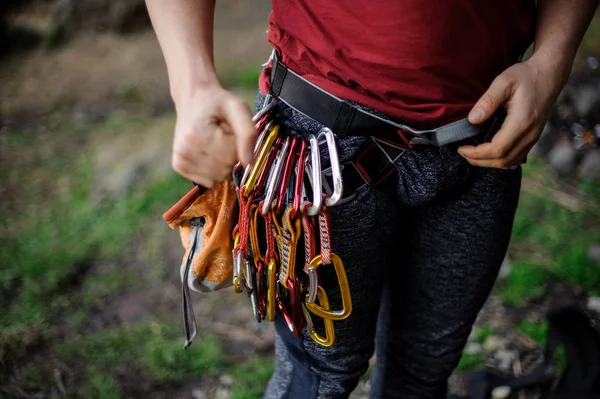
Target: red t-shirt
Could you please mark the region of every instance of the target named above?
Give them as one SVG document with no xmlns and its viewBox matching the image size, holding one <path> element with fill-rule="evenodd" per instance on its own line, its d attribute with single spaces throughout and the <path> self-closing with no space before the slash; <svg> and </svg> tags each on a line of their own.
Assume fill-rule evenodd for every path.
<svg viewBox="0 0 600 399">
<path fill-rule="evenodd" d="M 268 39 L 280 56 L 281 61 L 291 69 L 325 90 L 343 99 L 354 101 L 379 110 L 417 128 L 435 127 L 463 118 L 497 75 L 516 61 L 532 42 L 534 29 L 535 0 L 274 0 L 269 22 Z M 265 92 L 269 83 L 268 70 L 261 77 L 261 89 Z"/>
</svg>

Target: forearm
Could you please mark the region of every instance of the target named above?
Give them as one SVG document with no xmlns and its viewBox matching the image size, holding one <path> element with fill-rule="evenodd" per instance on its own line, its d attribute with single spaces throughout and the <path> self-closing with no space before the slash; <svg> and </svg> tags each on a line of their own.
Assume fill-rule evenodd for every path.
<svg viewBox="0 0 600 399">
<path fill-rule="evenodd" d="M 176 104 L 179 98 L 184 98 L 199 87 L 218 83 L 214 65 L 213 52 L 213 33 L 215 0 L 146 0 L 146 4 L 167 65 L 171 94 Z"/>
<path fill-rule="evenodd" d="M 561 89 L 569 75 L 577 50 L 597 8 L 599 0 L 537 0 L 537 21 L 534 51 L 531 61 L 537 64 L 546 71 L 547 75 L 557 83 L 557 90 Z"/>
</svg>

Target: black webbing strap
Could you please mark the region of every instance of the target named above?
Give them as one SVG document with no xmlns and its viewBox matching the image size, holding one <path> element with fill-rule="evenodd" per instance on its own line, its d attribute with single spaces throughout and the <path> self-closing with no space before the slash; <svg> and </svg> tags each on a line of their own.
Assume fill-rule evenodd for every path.
<svg viewBox="0 0 600 399">
<path fill-rule="evenodd" d="M 367 141 L 352 160 L 341 165 L 342 169 L 343 191 L 341 203 L 351 200 L 354 196 L 357 190 L 366 185 L 375 190 L 386 193 L 394 192 L 397 182 L 397 177 L 398 171 L 394 163 L 399 158 L 403 155 L 406 149 L 385 142 L 376 138 L 371 138 L 368 142 Z M 332 181 L 331 168 L 327 168 L 322 171 L 323 180 L 323 187 L 326 194 L 332 195 Z"/>
<path fill-rule="evenodd" d="M 375 136 L 396 143 L 401 143 L 407 148 L 421 144 L 441 146 L 475 136 L 487 132 L 497 118 L 491 118 L 483 124 L 474 125 L 463 119 L 435 129 L 427 130 L 418 130 L 403 124 L 385 119 L 356 107 L 348 102 L 338 98 L 316 86 L 289 69 L 274 56 L 272 63 L 270 94 L 298 111 L 328 127 L 340 138 L 348 136 L 362 136 L 366 137 Z M 503 109 L 498 113 L 501 116 Z"/>
</svg>

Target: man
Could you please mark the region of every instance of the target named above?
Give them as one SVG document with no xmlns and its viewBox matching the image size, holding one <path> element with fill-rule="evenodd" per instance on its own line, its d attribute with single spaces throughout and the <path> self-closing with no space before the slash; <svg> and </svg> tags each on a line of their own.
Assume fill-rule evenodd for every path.
<svg viewBox="0 0 600 399">
<path fill-rule="evenodd" d="M 494 282 L 508 244 L 520 186 L 520 165 L 538 138 L 551 108 L 566 80 L 580 42 L 599 0 L 476 0 L 441 0 L 430 3 L 416 0 L 302 0 L 273 0 L 268 37 L 280 61 L 289 69 L 329 93 L 383 118 L 392 118 L 416 129 L 431 129 L 466 118 L 474 125 L 483 124 L 504 106 L 508 112 L 505 121 L 490 141 L 466 140 L 454 145 L 408 151 L 392 161 L 398 173 L 393 189 L 385 193 L 360 188 L 352 201 L 331 209 L 333 250 L 343 259 L 352 291 L 354 313 L 346 320 L 336 323 L 336 343 L 331 348 L 321 348 L 305 336 L 295 339 L 280 320 L 276 321 L 276 371 L 264 395 L 269 398 L 347 398 L 366 368 L 376 346 L 377 362 L 372 374 L 371 397 L 445 398 L 447 379 L 457 364 L 473 323 Z M 244 101 L 221 87 L 214 70 L 212 45 L 214 0 L 146 0 L 167 63 L 172 95 L 177 111 L 172 164 L 178 174 L 208 187 L 230 175 L 234 162 L 250 163 L 257 134 L 251 121 L 251 113 Z M 282 112 L 287 131 L 302 136 L 315 132 L 322 126 L 307 116 L 288 108 Z M 365 140 L 362 136 L 338 139 L 343 162 L 353 158 Z M 534 54 L 525 62 L 518 61 L 535 37 Z M 263 94 L 270 88 L 267 70 L 260 79 Z M 321 281 L 328 292 L 335 291 L 335 278 Z"/>
</svg>

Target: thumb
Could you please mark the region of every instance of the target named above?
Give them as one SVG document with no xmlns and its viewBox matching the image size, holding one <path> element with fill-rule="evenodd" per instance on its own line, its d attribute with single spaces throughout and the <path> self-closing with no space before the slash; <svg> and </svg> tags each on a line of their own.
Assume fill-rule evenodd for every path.
<svg viewBox="0 0 600 399">
<path fill-rule="evenodd" d="M 499 75 L 492 83 L 488 89 L 477 102 L 469 113 L 468 118 L 469 122 L 476 124 L 484 122 L 493 115 L 495 111 L 509 99 L 512 91 L 513 86 L 512 81 L 503 75 Z"/>
<path fill-rule="evenodd" d="M 257 132 L 252 120 L 252 116 L 248 105 L 243 100 L 235 99 L 228 102 L 224 109 L 227 120 L 233 131 L 236 138 L 237 153 L 240 161 L 243 165 L 247 165 L 253 160 L 254 154 L 253 148 L 256 140 Z"/>
</svg>

